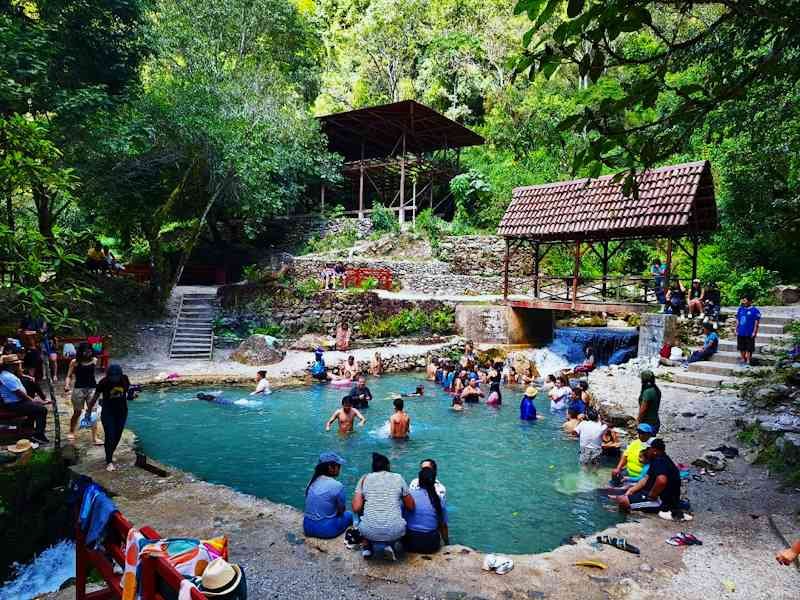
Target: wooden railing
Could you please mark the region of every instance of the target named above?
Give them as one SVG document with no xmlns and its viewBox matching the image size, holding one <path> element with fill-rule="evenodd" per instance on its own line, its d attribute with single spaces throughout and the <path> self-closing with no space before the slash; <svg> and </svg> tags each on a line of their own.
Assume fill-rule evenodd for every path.
<svg viewBox="0 0 800 600">
<path fill-rule="evenodd" d="M 122 577 L 115 572 L 115 566 L 120 573 L 125 564 L 125 549 L 128 532 L 133 526 L 121 513 L 115 512 L 110 519 L 104 544 L 105 552 L 88 548 L 79 524 L 76 528 L 76 600 L 109 600 L 122 598 Z M 173 591 L 172 597 L 177 597 L 180 588 L 182 577 L 165 558 L 156 556 L 142 556 L 140 580 L 141 598 L 145 600 L 164 600 L 162 592 L 168 589 Z M 89 593 L 85 591 L 90 568 L 94 568 L 106 584 L 106 588 Z M 161 535 L 152 528 L 145 526 L 140 529 L 141 533 L 149 539 L 162 539 Z M 191 600 L 207 600 L 206 596 L 195 588 L 190 591 Z"/>
<path fill-rule="evenodd" d="M 574 277 L 570 276 L 561 277 L 547 276 L 540 276 L 534 279 L 534 296 L 539 299 L 557 301 L 637 303 L 642 304 L 657 304 L 659 299 L 656 293 L 655 283 L 652 278 L 631 276 L 612 276 L 596 278 L 579 277 L 576 282 Z"/>
</svg>

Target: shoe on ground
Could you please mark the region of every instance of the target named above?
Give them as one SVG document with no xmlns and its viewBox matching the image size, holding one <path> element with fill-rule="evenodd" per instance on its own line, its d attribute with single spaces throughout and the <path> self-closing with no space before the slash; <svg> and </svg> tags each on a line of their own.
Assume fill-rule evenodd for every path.
<svg viewBox="0 0 800 600">
<path fill-rule="evenodd" d="M 111 472 L 115 471 L 116 469 L 116 467 L 114 463 L 108 463 L 106 467 L 106 471 Z"/>
<path fill-rule="evenodd" d="M 391 545 L 386 545 L 383 549 L 382 553 L 385 560 L 390 561 L 396 561 L 397 559 L 394 549 Z"/>
<path fill-rule="evenodd" d="M 50 440 L 43 434 L 41 435 L 35 434 L 31 436 L 31 440 L 40 444 L 49 444 Z"/>
<path fill-rule="evenodd" d="M 372 557 L 373 554 L 371 549 L 367 548 L 363 548 L 365 549 L 362 549 L 361 554 L 364 559 L 368 559 Z"/>
</svg>

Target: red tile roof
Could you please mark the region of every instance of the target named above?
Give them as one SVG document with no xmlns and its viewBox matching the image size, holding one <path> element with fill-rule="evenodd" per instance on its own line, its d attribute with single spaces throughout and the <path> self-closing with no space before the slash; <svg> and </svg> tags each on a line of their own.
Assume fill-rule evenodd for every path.
<svg viewBox="0 0 800 600">
<path fill-rule="evenodd" d="M 627 198 L 622 191 L 622 181 L 615 183 L 612 175 L 514 189 L 512 199 L 499 226 L 498 235 L 545 241 L 559 241 L 670 237 L 703 233 L 717 228 L 717 215 L 713 180 L 708 161 L 701 161 L 657 168 L 645 171 L 637 176 L 638 198 L 632 193 Z"/>
</svg>

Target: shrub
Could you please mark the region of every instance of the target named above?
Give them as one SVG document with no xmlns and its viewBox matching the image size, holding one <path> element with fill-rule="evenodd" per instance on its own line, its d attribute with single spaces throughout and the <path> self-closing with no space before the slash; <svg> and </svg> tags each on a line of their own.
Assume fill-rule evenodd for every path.
<svg viewBox="0 0 800 600">
<path fill-rule="evenodd" d="M 264 274 L 262 267 L 256 263 L 257 264 L 248 265 L 243 268 L 243 275 L 246 281 L 253 283 L 259 282 L 263 278 Z"/>
<path fill-rule="evenodd" d="M 377 289 L 379 284 L 378 280 L 372 277 L 368 277 L 368 278 L 360 282 L 359 288 L 364 291 L 368 291 L 370 290 Z"/>
<path fill-rule="evenodd" d="M 399 222 L 393 211 L 379 203 L 375 202 L 371 216 L 373 230 L 377 232 L 396 232 L 400 230 Z"/>
<path fill-rule="evenodd" d="M 265 335 L 273 337 L 285 337 L 286 331 L 284 327 L 276 323 L 270 321 L 259 327 L 252 328 L 249 335 Z"/>
<path fill-rule="evenodd" d="M 312 278 L 308 278 L 295 283 L 294 289 L 296 296 L 302 299 L 307 299 L 322 289 L 322 284 L 318 279 Z"/>
<path fill-rule="evenodd" d="M 769 304 L 774 301 L 770 291 L 779 281 L 778 274 L 763 267 L 759 266 L 740 274 L 732 273 L 722 285 L 723 303 L 737 305 L 744 294 L 750 295 L 754 303 Z"/>
<path fill-rule="evenodd" d="M 358 233 L 356 223 L 351 220 L 347 220 L 342 230 L 338 233 L 321 237 L 312 236 L 307 243 L 303 251 L 304 254 L 313 253 L 323 253 L 335 250 L 351 248 L 356 242 L 358 238 Z"/>
<path fill-rule="evenodd" d="M 427 238 L 434 252 L 438 251 L 440 240 L 444 232 L 446 224 L 442 219 L 436 216 L 430 208 L 426 208 L 417 215 L 415 222 L 415 230 L 424 234 Z"/>
<path fill-rule="evenodd" d="M 453 332 L 455 312 L 451 309 L 440 309 L 429 313 L 416 308 L 402 310 L 396 314 L 382 319 L 371 316 L 360 323 L 360 332 L 362 336 L 370 338 L 379 338 L 394 337 L 423 334 L 447 334 Z"/>
</svg>

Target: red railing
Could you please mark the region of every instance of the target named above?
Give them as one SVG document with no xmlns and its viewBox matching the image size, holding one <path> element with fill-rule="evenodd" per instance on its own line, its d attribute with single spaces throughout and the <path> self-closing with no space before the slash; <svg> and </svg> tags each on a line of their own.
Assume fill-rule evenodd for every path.
<svg viewBox="0 0 800 600">
<path fill-rule="evenodd" d="M 379 289 L 392 290 L 392 272 L 387 268 L 354 268 L 352 269 L 347 269 L 345 275 L 345 285 L 348 287 L 358 287 L 365 281 L 371 278 L 377 280 Z"/>
<path fill-rule="evenodd" d="M 125 561 L 124 553 L 128 533 L 133 525 L 117 511 L 111 516 L 104 545 L 105 552 L 88 548 L 79 524 L 76 529 L 76 600 L 106 600 L 122 598 L 122 577 L 114 572 L 116 566 L 120 569 L 124 569 Z M 183 578 L 164 557 L 144 556 L 141 563 L 140 587 L 142 600 L 165 600 L 160 591 L 166 588 L 173 590 L 176 598 Z M 87 579 L 90 568 L 94 568 L 108 587 L 91 593 L 86 592 Z M 161 539 L 161 535 L 152 528 L 145 526 L 140 529 L 141 533 L 149 539 Z M 206 596 L 197 589 L 191 589 L 191 600 L 207 600 Z"/>
</svg>

